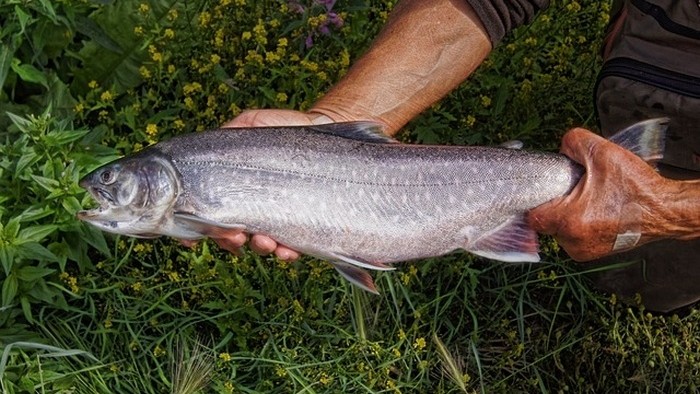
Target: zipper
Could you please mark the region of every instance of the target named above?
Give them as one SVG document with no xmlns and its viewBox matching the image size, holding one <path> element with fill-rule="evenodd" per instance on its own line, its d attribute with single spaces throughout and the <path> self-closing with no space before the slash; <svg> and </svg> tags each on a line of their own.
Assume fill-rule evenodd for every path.
<svg viewBox="0 0 700 394">
<path fill-rule="evenodd" d="M 665 69 L 642 62 L 634 59 L 623 57 L 610 59 L 605 62 L 597 78 L 595 86 L 593 90 L 597 96 L 598 87 L 603 78 L 610 76 L 615 76 L 624 78 L 654 86 L 658 88 L 700 100 L 700 78 L 687 75 Z"/>
<path fill-rule="evenodd" d="M 661 27 L 670 32 L 693 39 L 700 39 L 700 31 L 678 23 L 670 19 L 662 7 L 643 0 L 631 0 L 631 3 L 642 12 L 654 18 Z M 700 6 L 700 0 L 696 3 Z"/>
</svg>

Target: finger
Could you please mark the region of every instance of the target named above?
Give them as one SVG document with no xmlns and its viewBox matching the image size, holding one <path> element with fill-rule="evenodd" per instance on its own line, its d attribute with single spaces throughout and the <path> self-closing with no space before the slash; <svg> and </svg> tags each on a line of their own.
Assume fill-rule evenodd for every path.
<svg viewBox="0 0 700 394">
<path fill-rule="evenodd" d="M 187 247 L 192 248 L 197 245 L 198 241 L 196 240 L 178 239 L 179 243 L 184 246 Z"/>
<path fill-rule="evenodd" d="M 587 162 L 592 156 L 594 151 L 598 148 L 599 144 L 605 144 L 610 143 L 606 139 L 588 130 L 581 128 L 574 128 L 566 133 L 562 139 L 561 149 L 560 152 L 576 162 L 583 164 Z"/>
<path fill-rule="evenodd" d="M 258 254 L 263 255 L 267 255 L 275 251 L 277 247 L 277 243 L 272 239 L 266 236 L 257 234 L 252 236 L 249 246 L 250 246 L 251 250 Z"/>
<path fill-rule="evenodd" d="M 247 239 L 247 234 L 240 232 L 236 232 L 229 235 L 219 238 L 214 239 L 217 244 L 222 248 L 228 251 L 237 255 L 241 254 L 241 247 L 246 243 Z"/>
<path fill-rule="evenodd" d="M 296 260 L 300 257 L 300 253 L 298 252 L 288 248 L 282 245 L 278 245 L 278 246 L 275 250 L 275 255 L 280 259 L 286 261 L 292 261 Z"/>
<path fill-rule="evenodd" d="M 537 232 L 550 235 L 554 235 L 557 234 L 562 222 L 562 214 L 560 213 L 564 198 L 560 197 L 540 205 L 530 210 L 527 215 L 528 225 Z"/>
<path fill-rule="evenodd" d="M 223 127 L 253 127 L 276 126 L 304 126 L 312 123 L 308 114 L 299 111 L 278 109 L 263 109 L 261 110 L 251 110 L 245 111 L 230 121 L 224 124 Z"/>
</svg>

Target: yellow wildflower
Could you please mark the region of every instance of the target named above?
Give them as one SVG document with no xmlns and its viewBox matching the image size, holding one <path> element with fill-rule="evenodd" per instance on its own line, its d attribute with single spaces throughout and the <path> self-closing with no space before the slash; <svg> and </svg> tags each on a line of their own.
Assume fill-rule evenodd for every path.
<svg viewBox="0 0 700 394">
<path fill-rule="evenodd" d="M 201 27 L 205 27 L 208 26 L 211 20 L 211 15 L 209 12 L 205 11 L 199 15 L 199 24 Z"/>
<path fill-rule="evenodd" d="M 195 107 L 194 101 L 189 97 L 186 97 L 184 100 L 185 107 L 188 109 L 193 110 Z"/>
<path fill-rule="evenodd" d="M 99 86 L 97 82 L 98 81 L 92 80 L 88 83 L 88 87 L 91 89 L 95 89 Z"/>
<path fill-rule="evenodd" d="M 333 378 L 326 373 L 327 372 L 322 372 L 318 380 L 322 385 L 326 386 L 330 385 L 333 381 Z"/>
<path fill-rule="evenodd" d="M 134 292 L 138 293 L 142 291 L 143 289 L 143 283 L 139 281 L 134 283 L 130 286 Z"/>
<path fill-rule="evenodd" d="M 340 58 L 340 65 L 344 68 L 348 67 L 350 63 L 350 55 L 346 48 L 341 51 Z"/>
<path fill-rule="evenodd" d="M 154 349 L 153 351 L 153 355 L 156 357 L 160 357 L 166 354 L 166 350 L 157 345 Z"/>
<path fill-rule="evenodd" d="M 210 62 L 213 64 L 219 64 L 221 57 L 217 54 L 212 54 L 210 57 Z"/>
<path fill-rule="evenodd" d="M 158 133 L 158 129 L 156 124 L 149 123 L 146 127 L 146 132 L 149 136 L 153 137 Z M 137 247 L 142 245 L 138 243 Z M 136 247 L 134 249 L 136 252 Z"/>
<path fill-rule="evenodd" d="M 193 83 L 186 83 L 183 88 L 183 91 L 185 95 L 190 95 L 196 92 L 201 91 L 202 91 L 202 87 L 200 83 L 196 82 L 191 82 Z"/>
<path fill-rule="evenodd" d="M 101 94 L 100 99 L 103 101 L 110 101 L 114 98 L 113 97 L 111 93 L 108 89 Z"/>
<path fill-rule="evenodd" d="M 141 3 L 139 6 L 139 11 L 144 14 L 149 12 L 150 11 L 150 7 L 149 5 L 145 3 Z"/>
<path fill-rule="evenodd" d="M 217 88 L 217 91 L 218 89 L 219 93 L 224 94 L 228 92 L 230 88 L 229 87 L 226 83 L 220 83 Z"/>
<path fill-rule="evenodd" d="M 252 33 L 248 31 L 244 31 L 241 35 L 242 40 L 248 40 L 252 38 Z"/>
<path fill-rule="evenodd" d="M 281 59 L 281 58 L 277 53 L 273 52 L 266 52 L 265 54 L 265 58 L 268 63 L 275 63 Z"/>
<path fill-rule="evenodd" d="M 287 373 L 286 369 L 285 369 L 279 365 L 276 365 L 275 368 L 275 374 L 280 377 L 284 377 L 288 374 Z"/>
<path fill-rule="evenodd" d="M 153 52 L 151 55 L 152 60 L 156 62 L 162 62 L 163 58 L 162 53 L 158 52 Z"/>
<path fill-rule="evenodd" d="M 276 100 L 280 103 L 285 103 L 288 99 L 288 98 L 287 94 L 283 92 L 279 92 L 276 96 Z"/>
<path fill-rule="evenodd" d="M 215 35 L 214 44 L 215 46 L 221 48 L 224 44 L 224 40 L 225 34 L 224 29 L 221 28 L 216 31 Z"/>
<path fill-rule="evenodd" d="M 170 64 L 167 68 L 167 72 L 170 74 L 174 74 L 176 71 L 176 67 L 174 65 Z"/>
<path fill-rule="evenodd" d="M 421 350 L 423 350 L 426 346 L 426 340 L 422 337 L 420 337 L 416 339 L 413 344 L 414 349 Z"/>
<path fill-rule="evenodd" d="M 487 96 L 482 95 L 480 98 L 482 106 L 485 107 L 489 107 L 491 104 L 491 98 Z"/>
<path fill-rule="evenodd" d="M 141 66 L 139 69 L 139 72 L 141 76 L 145 79 L 147 79 L 151 78 L 151 72 L 145 66 Z"/>
<path fill-rule="evenodd" d="M 169 39 L 171 39 L 175 37 L 175 33 L 172 29 L 168 28 L 164 30 L 164 36 Z"/>
<path fill-rule="evenodd" d="M 82 113 L 84 109 L 84 107 L 83 103 L 80 103 L 80 102 L 76 104 L 74 108 L 74 112 L 78 113 Z"/>
<path fill-rule="evenodd" d="M 219 354 L 219 358 L 224 362 L 228 362 L 232 360 L 232 358 L 230 354 L 226 352 Z"/>
<path fill-rule="evenodd" d="M 172 21 L 176 19 L 177 19 L 178 15 L 178 11 L 176 9 L 172 9 L 168 11 L 168 18 L 171 22 Z"/>
<path fill-rule="evenodd" d="M 184 129 L 185 125 L 185 123 L 184 121 L 180 119 L 176 119 L 173 123 L 173 125 L 176 130 L 180 130 Z"/>
<path fill-rule="evenodd" d="M 144 34 L 144 28 L 141 26 L 135 26 L 133 30 L 134 34 L 140 36 Z"/>
</svg>

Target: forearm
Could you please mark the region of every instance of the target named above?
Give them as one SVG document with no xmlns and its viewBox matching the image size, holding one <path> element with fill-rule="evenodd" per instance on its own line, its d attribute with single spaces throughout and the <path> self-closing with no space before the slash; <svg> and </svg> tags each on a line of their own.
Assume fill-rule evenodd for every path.
<svg viewBox="0 0 700 394">
<path fill-rule="evenodd" d="M 700 180 L 696 181 L 671 181 L 666 196 L 661 197 L 662 200 L 661 215 L 656 215 L 652 212 L 649 218 L 647 228 L 649 233 L 653 234 L 658 238 L 673 238 L 689 240 L 690 239 L 700 238 Z"/>
<path fill-rule="evenodd" d="M 486 57 L 491 49 L 491 44 L 480 21 L 465 0 L 403 0 L 397 5 L 384 28 L 371 47 L 352 67 L 341 81 L 314 105 L 310 112 L 327 116 L 332 121 L 373 120 L 385 124 L 385 132 L 393 134 L 412 118 L 443 97 L 468 77 Z"/>
</svg>

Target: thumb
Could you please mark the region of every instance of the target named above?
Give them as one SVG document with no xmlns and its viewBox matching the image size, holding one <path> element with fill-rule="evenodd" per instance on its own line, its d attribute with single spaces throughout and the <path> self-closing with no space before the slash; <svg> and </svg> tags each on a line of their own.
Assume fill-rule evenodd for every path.
<svg viewBox="0 0 700 394">
<path fill-rule="evenodd" d="M 565 201 L 566 197 L 559 197 L 544 203 L 530 210 L 527 215 L 527 220 L 530 227 L 538 233 L 553 235 L 557 234 L 562 223 L 562 217 L 565 217 L 565 209 L 566 205 Z"/>
</svg>

